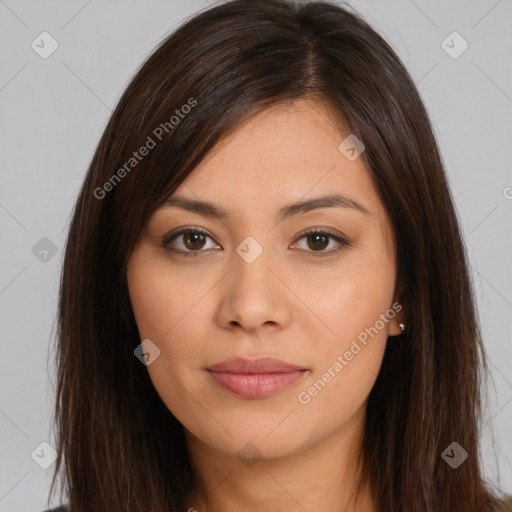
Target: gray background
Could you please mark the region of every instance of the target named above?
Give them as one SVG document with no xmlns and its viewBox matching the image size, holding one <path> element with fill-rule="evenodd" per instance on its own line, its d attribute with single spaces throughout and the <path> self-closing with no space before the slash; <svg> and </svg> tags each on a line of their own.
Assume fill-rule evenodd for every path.
<svg viewBox="0 0 512 512">
<path fill-rule="evenodd" d="M 53 464 L 45 470 L 38 463 L 51 463 L 51 449 L 41 442 L 54 443 L 50 423 L 54 397 L 53 334 L 61 259 L 70 213 L 94 150 L 111 112 L 137 67 L 163 37 L 188 16 L 209 5 L 204 0 L 156 1 L 38 1 L 0 0 L 0 107 L 1 153 L 0 223 L 2 236 L 0 267 L 0 302 L 2 337 L 0 408 L 0 511 L 41 511 L 45 506 Z M 438 138 L 461 219 L 473 271 L 484 338 L 491 363 L 494 385 L 489 391 L 485 424 L 482 429 L 482 451 L 486 474 L 506 491 L 512 493 L 512 379 L 510 334 L 512 310 L 512 235 L 512 175 L 511 171 L 512 79 L 510 60 L 512 45 L 512 4 L 511 0 L 436 1 L 416 0 L 354 0 L 350 2 L 391 43 L 414 78 L 429 111 Z M 45 30 L 58 42 L 58 49 L 45 60 L 30 45 Z M 447 54 L 461 51 L 463 40 L 446 37 L 456 30 L 470 46 L 456 58 Z"/>
</svg>

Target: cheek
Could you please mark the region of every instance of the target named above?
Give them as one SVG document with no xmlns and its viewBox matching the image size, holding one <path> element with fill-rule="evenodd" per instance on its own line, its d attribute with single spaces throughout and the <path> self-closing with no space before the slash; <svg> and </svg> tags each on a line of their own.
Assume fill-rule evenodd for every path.
<svg viewBox="0 0 512 512">
<path fill-rule="evenodd" d="M 323 341 L 324 348 L 329 352 L 328 346 L 338 350 L 376 323 L 390 308 L 393 298 L 395 275 L 393 263 L 384 257 L 377 260 L 362 257 L 352 259 L 342 268 L 321 277 L 313 276 L 311 280 L 302 278 L 302 289 L 301 296 L 305 297 L 305 303 L 317 316 L 321 320 L 318 334 Z M 385 337 L 387 337 L 389 323 L 378 323 L 378 329 L 383 331 Z"/>
<path fill-rule="evenodd" d="M 170 272 L 168 263 L 149 249 L 142 249 L 134 253 L 128 264 L 127 277 L 130 300 L 141 340 L 148 339 L 155 343 L 160 350 L 160 355 L 146 368 L 156 390 L 166 405 L 183 424 L 187 425 L 197 413 L 197 405 L 191 400 L 182 382 L 189 384 L 188 373 L 190 369 L 199 368 L 202 348 L 192 341 L 198 337 L 196 330 L 200 327 L 199 318 L 205 314 L 204 303 L 201 299 L 207 289 L 201 281 L 191 279 L 188 273 L 186 279 L 183 272 Z"/>
<path fill-rule="evenodd" d="M 315 357 L 315 363 L 311 377 L 302 389 L 303 395 L 298 399 L 300 403 L 316 411 L 318 421 L 329 421 L 328 416 L 335 410 L 349 418 L 364 402 L 374 384 L 380 368 L 388 337 L 389 323 L 395 312 L 391 307 L 395 280 L 393 261 L 385 258 L 352 260 L 343 270 L 325 280 L 326 286 L 321 293 L 318 287 L 309 286 L 308 305 L 317 312 L 323 323 L 322 335 L 318 337 L 317 351 Z"/>
<path fill-rule="evenodd" d="M 206 320 L 212 316 L 211 301 L 208 296 L 209 290 L 213 290 L 216 280 L 197 269 L 192 272 L 177 268 L 172 269 L 167 259 L 151 249 L 142 249 L 130 259 L 127 276 L 131 303 L 141 340 L 149 339 L 160 349 L 160 355 L 146 368 L 156 390 L 169 409 L 185 424 L 194 416 L 194 411 L 197 406 L 188 394 L 187 390 L 200 397 L 200 393 L 196 388 L 197 371 L 203 370 L 205 362 L 205 345 L 209 339 L 205 330 Z"/>
<path fill-rule="evenodd" d="M 157 257 L 150 258 L 142 252 L 132 257 L 128 266 L 128 283 L 130 300 L 141 338 L 148 338 L 162 343 L 185 325 L 190 326 L 193 316 L 201 313 L 201 298 L 209 287 L 200 275 L 189 276 L 186 280 L 183 272 L 172 270 L 165 258 Z"/>
<path fill-rule="evenodd" d="M 388 294 L 375 293 L 374 286 L 363 286 L 361 282 L 344 284 L 338 287 L 336 293 L 331 295 L 332 301 L 327 301 L 322 317 L 332 332 L 324 330 L 313 359 L 312 374 L 299 391 L 297 401 L 311 420 L 315 429 L 347 423 L 365 403 L 379 373 L 388 337 L 388 322 L 382 320 L 380 315 L 389 310 Z"/>
</svg>

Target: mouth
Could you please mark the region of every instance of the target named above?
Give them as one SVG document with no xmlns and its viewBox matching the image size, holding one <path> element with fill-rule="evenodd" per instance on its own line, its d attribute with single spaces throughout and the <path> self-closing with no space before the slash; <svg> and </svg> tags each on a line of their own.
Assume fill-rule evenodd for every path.
<svg viewBox="0 0 512 512">
<path fill-rule="evenodd" d="M 247 398 L 263 398 L 274 394 L 283 389 L 288 387 L 303 377 L 309 369 L 272 358 L 264 358 L 253 360 L 237 358 L 221 362 L 206 369 L 214 382 L 222 388 L 240 397 Z"/>
</svg>

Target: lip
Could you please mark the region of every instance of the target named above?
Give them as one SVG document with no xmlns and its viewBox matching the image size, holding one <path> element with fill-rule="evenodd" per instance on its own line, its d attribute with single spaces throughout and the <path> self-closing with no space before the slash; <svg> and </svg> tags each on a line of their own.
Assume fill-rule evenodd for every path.
<svg viewBox="0 0 512 512">
<path fill-rule="evenodd" d="M 207 370 L 217 372 L 241 373 L 246 374 L 256 373 L 260 374 L 265 373 L 287 373 L 299 370 L 306 370 L 307 368 L 291 364 L 275 358 L 266 357 L 255 359 L 248 359 L 239 357 L 237 358 L 229 359 L 208 367 Z"/>
<path fill-rule="evenodd" d="M 224 389 L 244 398 L 262 398 L 273 394 L 291 385 L 302 377 L 307 372 L 307 368 L 287 363 L 278 359 L 266 357 L 254 360 L 239 358 L 230 359 L 206 368 L 209 374 L 215 382 Z"/>
</svg>

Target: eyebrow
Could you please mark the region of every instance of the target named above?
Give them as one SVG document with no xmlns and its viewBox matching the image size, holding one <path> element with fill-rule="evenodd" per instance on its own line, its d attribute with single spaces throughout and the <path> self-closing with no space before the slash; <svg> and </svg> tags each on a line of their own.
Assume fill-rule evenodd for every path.
<svg viewBox="0 0 512 512">
<path fill-rule="evenodd" d="M 294 216 L 300 215 L 316 209 L 336 207 L 347 208 L 362 212 L 366 214 L 370 214 L 369 210 L 353 199 L 337 194 L 333 194 L 299 202 L 288 205 L 280 209 L 278 215 L 277 220 L 280 222 Z M 204 216 L 211 217 L 224 221 L 229 220 L 233 218 L 233 214 L 228 210 L 208 202 L 189 199 L 178 197 L 170 197 L 164 205 L 168 206 L 180 208 L 190 212 L 199 214 Z"/>
</svg>

